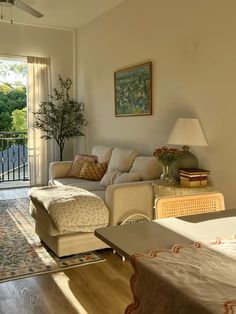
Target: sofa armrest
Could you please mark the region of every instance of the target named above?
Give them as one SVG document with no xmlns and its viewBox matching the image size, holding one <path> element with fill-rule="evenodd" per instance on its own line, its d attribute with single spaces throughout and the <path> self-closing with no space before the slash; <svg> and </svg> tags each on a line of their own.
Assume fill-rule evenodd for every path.
<svg viewBox="0 0 236 314">
<path fill-rule="evenodd" d="M 72 161 L 64 161 L 60 162 L 51 162 L 49 166 L 49 180 L 58 178 L 62 178 L 67 177 L 67 175 L 72 164 Z"/>
<path fill-rule="evenodd" d="M 106 190 L 106 204 L 110 211 L 109 225 L 115 225 L 125 220 L 128 216 L 136 213 L 139 214 L 143 214 L 147 216 L 151 219 L 153 219 L 154 193 L 152 183 L 155 181 L 143 181 L 139 182 L 109 185 Z"/>
</svg>

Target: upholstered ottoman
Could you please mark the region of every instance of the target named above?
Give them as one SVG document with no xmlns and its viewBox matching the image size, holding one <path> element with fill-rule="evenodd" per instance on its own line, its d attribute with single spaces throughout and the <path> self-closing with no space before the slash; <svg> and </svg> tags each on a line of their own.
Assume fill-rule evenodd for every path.
<svg viewBox="0 0 236 314">
<path fill-rule="evenodd" d="M 35 230 L 42 241 L 60 257 L 77 253 L 101 249 L 107 247 L 105 244 L 94 236 L 94 229 L 108 226 L 109 212 L 102 199 L 95 194 L 79 188 L 67 186 L 59 187 L 60 186 L 47 187 L 37 187 L 30 189 L 29 193 L 30 201 L 30 211 L 32 216 L 35 220 Z"/>
</svg>

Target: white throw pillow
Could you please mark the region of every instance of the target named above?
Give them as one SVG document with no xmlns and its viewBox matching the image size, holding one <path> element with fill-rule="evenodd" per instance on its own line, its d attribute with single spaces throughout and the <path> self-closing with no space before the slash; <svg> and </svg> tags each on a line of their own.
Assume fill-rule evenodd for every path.
<svg viewBox="0 0 236 314">
<path fill-rule="evenodd" d="M 110 159 L 113 147 L 107 146 L 106 146 L 97 145 L 92 148 L 92 155 L 96 155 L 98 159 L 98 162 L 101 163 L 107 162 L 108 163 Z"/>
<path fill-rule="evenodd" d="M 140 181 L 141 179 L 141 175 L 139 173 L 135 172 L 131 173 L 123 173 L 116 177 L 114 181 L 114 184 L 117 184 L 126 183 Z"/>
<path fill-rule="evenodd" d="M 138 156 L 138 152 L 137 151 L 132 149 L 114 148 L 112 151 L 111 157 L 110 160 L 108 167 L 108 171 L 114 170 L 118 170 L 122 172 L 128 172 L 130 169 L 136 156 Z"/>
<path fill-rule="evenodd" d="M 162 172 L 162 165 L 158 160 L 156 157 L 138 156 L 137 156 L 134 161 L 133 164 L 132 169 L 131 167 L 130 173 L 137 172 L 141 175 L 141 179 L 144 180 L 151 180 L 160 178 L 160 176 Z"/>
<path fill-rule="evenodd" d="M 101 180 L 100 184 L 104 186 L 108 186 L 114 184 L 128 183 L 131 182 L 140 181 L 141 179 L 141 175 L 138 173 L 132 172 L 134 173 L 123 173 L 118 170 L 113 170 L 106 173 Z"/>
<path fill-rule="evenodd" d="M 108 186 L 114 184 L 114 182 L 116 178 L 117 177 L 121 174 L 123 173 L 118 170 L 114 170 L 106 172 L 104 176 L 102 178 L 100 182 L 100 184 L 104 186 Z"/>
</svg>

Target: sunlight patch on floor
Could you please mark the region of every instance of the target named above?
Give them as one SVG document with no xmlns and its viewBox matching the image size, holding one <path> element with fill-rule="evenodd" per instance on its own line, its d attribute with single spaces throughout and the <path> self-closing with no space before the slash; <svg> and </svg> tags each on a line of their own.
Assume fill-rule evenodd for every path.
<svg viewBox="0 0 236 314">
<path fill-rule="evenodd" d="M 61 292 L 66 298 L 68 302 L 72 305 L 79 314 L 89 314 L 84 308 L 74 295 L 69 286 L 69 282 L 70 280 L 66 275 L 65 273 L 59 272 L 60 273 L 55 273 L 51 274 L 51 276 L 54 281 L 57 285 Z"/>
</svg>

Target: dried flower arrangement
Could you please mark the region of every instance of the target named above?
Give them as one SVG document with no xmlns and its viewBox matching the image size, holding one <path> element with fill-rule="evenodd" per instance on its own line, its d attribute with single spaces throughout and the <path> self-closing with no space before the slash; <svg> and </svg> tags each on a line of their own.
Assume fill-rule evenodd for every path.
<svg viewBox="0 0 236 314">
<path fill-rule="evenodd" d="M 177 149 L 173 148 L 169 148 L 165 146 L 158 148 L 154 151 L 153 155 L 158 158 L 158 159 L 163 165 L 167 166 L 171 164 L 171 163 L 179 158 L 182 153 L 182 151 L 180 151 Z"/>
</svg>

